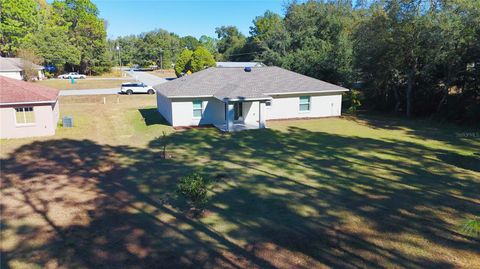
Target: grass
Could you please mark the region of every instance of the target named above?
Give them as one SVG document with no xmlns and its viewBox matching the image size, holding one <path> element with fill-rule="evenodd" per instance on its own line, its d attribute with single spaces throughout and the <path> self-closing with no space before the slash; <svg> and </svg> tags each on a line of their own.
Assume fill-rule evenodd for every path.
<svg viewBox="0 0 480 269">
<path fill-rule="evenodd" d="M 175 132 L 154 112 L 155 98 L 150 96 L 121 96 L 117 105 L 116 98 L 109 95 L 106 106 L 94 98 L 62 98 L 62 115 L 73 115 L 76 127 L 72 129 L 59 128 L 55 137 L 1 141 L 2 199 L 2 268 L 32 268 L 55 267 L 83 268 L 154 267 L 160 264 L 167 268 L 359 268 L 476 268 L 480 267 L 479 240 L 460 232 L 465 219 L 480 215 L 478 191 L 480 187 L 479 137 L 477 129 L 434 124 L 423 120 L 412 121 L 372 116 L 269 122 L 269 129 L 223 134 L 211 128 Z M 175 194 L 176 184 L 181 177 L 199 170 L 214 183 L 209 191 L 210 201 L 202 218 L 190 217 L 182 199 Z M 169 159 L 161 159 L 161 148 L 166 141 Z M 165 142 L 158 138 L 163 131 L 169 133 Z"/>
<path fill-rule="evenodd" d="M 128 80 L 133 80 L 127 77 L 125 80 L 121 79 L 81 79 L 75 80 L 75 84 L 71 84 L 71 81 L 68 79 L 55 79 L 45 80 L 34 82 L 36 83 L 61 90 L 78 90 L 89 89 L 120 88 L 122 83 Z"/>
<path fill-rule="evenodd" d="M 147 72 L 151 74 L 152 74 L 161 78 L 177 78 L 177 77 L 174 70 L 167 69 L 165 70 L 158 70 Z"/>
<path fill-rule="evenodd" d="M 113 67 L 109 72 L 101 73 L 103 74 L 89 76 L 89 78 L 119 78 L 124 77 L 121 71 L 117 69 L 113 69 Z M 117 66 L 116 68 L 118 68 Z"/>
</svg>

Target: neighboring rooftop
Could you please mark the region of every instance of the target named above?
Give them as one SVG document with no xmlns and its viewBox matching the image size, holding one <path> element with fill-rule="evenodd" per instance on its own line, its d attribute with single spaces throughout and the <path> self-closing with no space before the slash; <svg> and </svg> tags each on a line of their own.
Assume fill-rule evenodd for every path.
<svg viewBox="0 0 480 269">
<path fill-rule="evenodd" d="M 22 71 L 23 69 L 24 64 L 24 60 L 20 58 L 12 58 L 0 57 L 0 71 L 6 72 L 8 71 L 12 72 L 17 71 Z M 33 67 L 38 70 L 41 70 L 45 68 L 41 66 L 33 63 L 32 63 Z"/>
<path fill-rule="evenodd" d="M 11 104 L 36 103 L 52 103 L 56 101 L 58 97 L 59 91 L 56 89 L 40 85 L 36 83 L 22 81 L 6 77 L 0 76 L 0 105 Z"/>
<path fill-rule="evenodd" d="M 259 62 L 216 62 L 216 67 L 228 68 L 247 67 L 261 67 L 265 66 L 263 63 Z"/>
<path fill-rule="evenodd" d="M 220 100 L 228 99 L 232 100 L 245 99 L 270 99 L 272 95 L 308 93 L 337 92 L 348 91 L 348 89 L 329 83 L 281 68 L 272 66 L 272 67 L 250 68 L 251 72 L 246 72 L 244 68 L 209 68 L 175 80 L 154 86 L 157 92 L 169 98 L 204 97 L 214 97 Z"/>
</svg>

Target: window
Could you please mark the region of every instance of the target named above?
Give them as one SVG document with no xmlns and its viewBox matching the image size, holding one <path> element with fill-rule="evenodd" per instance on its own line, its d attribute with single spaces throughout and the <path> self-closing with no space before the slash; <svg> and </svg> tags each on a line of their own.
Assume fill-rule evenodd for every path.
<svg viewBox="0 0 480 269">
<path fill-rule="evenodd" d="M 300 96 L 300 104 L 299 109 L 300 107 L 300 112 L 305 112 L 310 111 L 310 96 Z"/>
<path fill-rule="evenodd" d="M 266 101 L 266 107 L 270 107 L 271 105 L 271 101 Z"/>
<path fill-rule="evenodd" d="M 16 120 L 16 124 L 20 125 L 31 124 L 35 123 L 35 116 L 34 112 L 33 107 L 18 107 L 20 108 L 15 108 L 16 111 L 15 116 Z"/>
<path fill-rule="evenodd" d="M 196 118 L 201 118 L 202 116 L 202 101 L 193 101 L 193 117 Z"/>
</svg>

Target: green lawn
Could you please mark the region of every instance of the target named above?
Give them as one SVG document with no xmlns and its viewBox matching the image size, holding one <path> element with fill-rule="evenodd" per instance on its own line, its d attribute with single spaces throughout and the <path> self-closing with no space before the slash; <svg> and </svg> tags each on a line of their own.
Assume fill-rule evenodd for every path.
<svg viewBox="0 0 480 269">
<path fill-rule="evenodd" d="M 223 134 L 212 128 L 175 132 L 154 113 L 155 98 L 150 96 L 122 96 L 118 105 L 115 97 L 109 97 L 106 105 L 95 103 L 96 99 L 63 99 L 61 108 L 64 115 L 73 115 L 77 126 L 70 130 L 59 128 L 56 136 L 48 138 L 2 141 L 2 200 L 2 267 L 19 268 L 67 267 L 72 268 L 145 268 L 162 266 L 168 268 L 446 268 L 480 268 L 479 240 L 461 234 L 458 227 L 466 217 L 480 216 L 480 130 L 435 124 L 421 120 L 410 121 L 383 117 L 333 118 L 309 120 L 269 122 L 269 129 Z M 174 193 L 178 178 L 199 169 L 214 182 L 210 191 L 210 202 L 202 218 L 191 217 L 182 199 Z M 160 153 L 165 141 L 169 158 L 164 161 Z M 163 131 L 168 134 L 166 141 L 157 138 Z"/>
</svg>

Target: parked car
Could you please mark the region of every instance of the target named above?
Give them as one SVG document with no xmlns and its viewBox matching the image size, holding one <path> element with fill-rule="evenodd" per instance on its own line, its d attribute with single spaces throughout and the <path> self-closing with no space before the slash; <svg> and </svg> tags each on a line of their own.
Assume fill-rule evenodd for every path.
<svg viewBox="0 0 480 269">
<path fill-rule="evenodd" d="M 72 79 L 70 78 L 79 79 L 86 79 L 86 75 L 80 74 L 76 72 L 71 72 L 69 73 L 63 74 L 58 76 L 59 79 Z"/>
<path fill-rule="evenodd" d="M 122 83 L 121 90 L 120 88 L 121 93 L 125 93 L 129 95 L 133 94 L 134 93 L 143 93 L 154 94 L 155 92 L 156 91 L 152 87 L 140 82 L 129 82 L 127 83 Z"/>
</svg>

